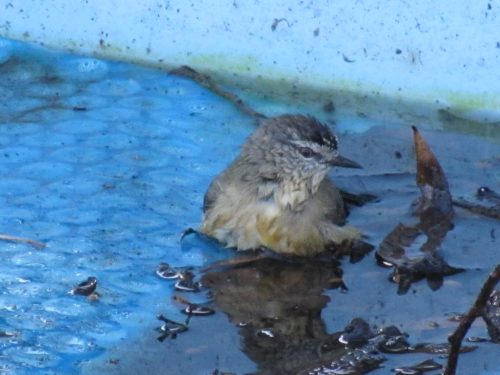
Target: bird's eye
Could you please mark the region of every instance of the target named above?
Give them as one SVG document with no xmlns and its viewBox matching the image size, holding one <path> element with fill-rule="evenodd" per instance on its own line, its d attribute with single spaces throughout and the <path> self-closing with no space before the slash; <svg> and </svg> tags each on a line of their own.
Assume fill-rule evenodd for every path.
<svg viewBox="0 0 500 375">
<path fill-rule="evenodd" d="M 300 154 L 304 157 L 306 158 L 310 158 L 313 157 L 314 153 L 311 148 L 307 147 L 300 147 L 299 150 Z"/>
</svg>

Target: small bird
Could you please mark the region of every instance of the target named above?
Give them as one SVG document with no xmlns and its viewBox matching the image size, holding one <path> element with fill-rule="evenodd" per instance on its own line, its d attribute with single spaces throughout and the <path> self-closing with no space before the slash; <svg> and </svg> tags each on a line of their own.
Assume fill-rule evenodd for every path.
<svg viewBox="0 0 500 375">
<path fill-rule="evenodd" d="M 346 213 L 342 197 L 337 187 L 326 175 L 333 166 L 352 168 L 362 168 L 359 164 L 339 155 L 337 138 L 328 127 L 313 117 L 298 115 L 284 115 L 264 120 L 244 144 L 239 155 L 225 170 L 212 181 L 204 197 L 202 232 L 216 239 L 226 246 L 242 250 L 266 248 L 280 254 L 298 256 L 314 256 L 328 249 L 358 240 L 361 236 L 357 229 L 345 224 Z"/>
</svg>

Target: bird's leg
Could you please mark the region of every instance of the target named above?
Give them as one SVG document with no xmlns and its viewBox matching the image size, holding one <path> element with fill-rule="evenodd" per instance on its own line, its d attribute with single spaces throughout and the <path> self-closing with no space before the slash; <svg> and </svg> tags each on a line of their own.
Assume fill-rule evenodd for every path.
<svg viewBox="0 0 500 375">
<path fill-rule="evenodd" d="M 180 241 L 182 242 L 184 238 L 191 235 L 195 235 L 199 237 L 203 240 L 219 243 L 220 242 L 216 239 L 196 229 L 189 227 L 183 231 L 180 237 Z"/>
<path fill-rule="evenodd" d="M 201 233 L 197 230 L 190 227 L 186 229 L 181 233 L 180 239 L 181 243 L 182 241 L 186 236 L 194 234 L 200 235 L 203 233 Z"/>
</svg>

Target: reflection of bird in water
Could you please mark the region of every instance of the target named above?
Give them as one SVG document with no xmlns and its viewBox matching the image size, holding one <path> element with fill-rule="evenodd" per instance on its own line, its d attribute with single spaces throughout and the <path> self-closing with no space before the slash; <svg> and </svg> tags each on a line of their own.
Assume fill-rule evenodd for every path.
<svg viewBox="0 0 500 375">
<path fill-rule="evenodd" d="M 208 272 L 203 276 L 202 283 L 211 289 L 216 306 L 230 317 L 231 321 L 238 325 L 243 339 L 243 351 L 260 366 L 261 374 L 284 374 L 295 373 L 316 361 L 333 358 L 345 354 L 345 350 L 338 340 L 338 335 L 331 335 L 326 332 L 326 328 L 320 313 L 330 299 L 322 293 L 325 288 L 342 287 L 341 271 L 330 263 L 314 261 L 304 261 L 297 263 L 279 261 L 272 259 L 263 259 L 253 263 L 251 267 L 237 267 Z"/>
<path fill-rule="evenodd" d="M 345 210 L 342 196 L 335 185 L 326 175 L 333 166 L 360 168 L 358 164 L 339 155 L 337 140 L 328 127 L 311 117 L 296 115 L 285 115 L 264 121 L 243 145 L 241 153 L 233 163 L 213 181 L 205 195 L 202 232 L 217 239 L 227 246 L 243 250 L 265 247 L 281 254 L 304 256 L 313 256 L 327 249 L 333 249 L 359 242 L 360 234 L 358 230 L 345 224 Z"/>
</svg>

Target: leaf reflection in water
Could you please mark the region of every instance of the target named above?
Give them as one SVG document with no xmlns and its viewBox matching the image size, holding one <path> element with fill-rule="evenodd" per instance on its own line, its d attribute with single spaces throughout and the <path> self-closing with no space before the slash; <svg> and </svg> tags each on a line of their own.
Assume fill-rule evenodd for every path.
<svg viewBox="0 0 500 375">
<path fill-rule="evenodd" d="M 454 214 L 452 203 L 452 199 L 444 172 L 437 159 L 426 142 L 417 129 L 413 128 L 417 165 L 416 182 L 422 194 L 413 204 L 414 212 L 419 220 L 417 224 L 409 225 L 400 223 L 384 238 L 377 251 L 376 256 L 380 263 L 394 267 L 392 280 L 398 284 L 398 293 L 403 294 L 407 292 L 413 282 L 426 278 L 430 288 L 434 290 L 439 289 L 442 285 L 444 276 L 455 274 L 463 271 L 463 269 L 450 266 L 437 251 L 447 234 L 453 227 L 452 221 Z M 417 247 L 416 242 L 419 237 L 425 237 L 425 241 L 419 248 L 417 255 L 410 255 L 411 246 Z"/>
</svg>

